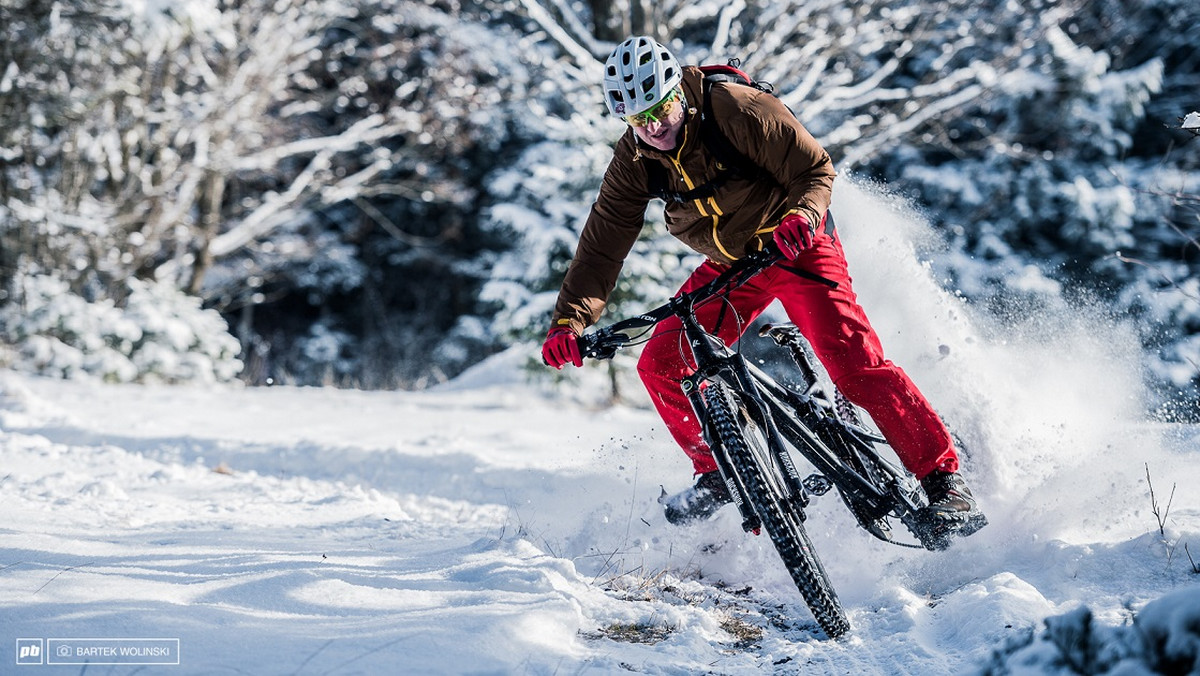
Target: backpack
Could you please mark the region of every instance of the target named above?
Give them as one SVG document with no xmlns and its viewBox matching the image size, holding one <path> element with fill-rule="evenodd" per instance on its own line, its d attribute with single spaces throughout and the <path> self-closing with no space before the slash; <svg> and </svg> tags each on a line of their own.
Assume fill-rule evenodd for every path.
<svg viewBox="0 0 1200 676">
<path fill-rule="evenodd" d="M 691 190 L 683 191 L 671 191 L 666 168 L 657 162 L 647 162 L 648 183 L 647 188 L 649 196 L 669 202 L 682 203 L 713 196 L 720 187 L 731 178 L 738 177 L 750 180 L 768 180 L 776 182 L 773 177 L 738 150 L 721 130 L 711 113 L 711 88 L 714 83 L 724 82 L 751 87 L 770 94 L 775 93 L 772 84 L 758 82 L 739 68 L 741 60 L 734 58 L 723 64 L 704 65 L 699 67 L 703 74 L 699 137 L 706 149 L 717 160 L 718 172 L 713 179 Z"/>
</svg>

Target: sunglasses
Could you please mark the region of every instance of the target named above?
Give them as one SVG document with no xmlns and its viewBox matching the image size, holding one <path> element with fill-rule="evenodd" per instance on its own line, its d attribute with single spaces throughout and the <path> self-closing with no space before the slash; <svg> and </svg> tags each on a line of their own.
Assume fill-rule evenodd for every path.
<svg viewBox="0 0 1200 676">
<path fill-rule="evenodd" d="M 629 125 L 635 127 L 643 127 L 653 122 L 660 121 L 674 113 L 681 104 L 681 93 L 677 88 L 652 108 L 639 114 L 628 116 L 624 118 Z"/>
</svg>

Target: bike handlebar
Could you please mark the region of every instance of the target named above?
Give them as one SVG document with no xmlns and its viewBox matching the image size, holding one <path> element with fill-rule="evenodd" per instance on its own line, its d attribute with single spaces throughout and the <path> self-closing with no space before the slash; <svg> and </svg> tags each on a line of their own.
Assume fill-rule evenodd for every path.
<svg viewBox="0 0 1200 676">
<path fill-rule="evenodd" d="M 773 244 L 769 244 L 763 250 L 752 253 L 732 264 L 716 278 L 698 289 L 677 296 L 667 303 L 642 314 L 620 321 L 578 338 L 579 349 L 582 356 L 597 359 L 611 359 L 619 349 L 633 341 L 638 332 L 651 327 L 675 314 L 677 307 L 691 308 L 697 303 L 738 288 L 762 271 L 781 260 L 783 256 Z M 795 268 L 787 269 L 802 277 L 836 288 L 837 283 L 814 273 Z"/>
</svg>

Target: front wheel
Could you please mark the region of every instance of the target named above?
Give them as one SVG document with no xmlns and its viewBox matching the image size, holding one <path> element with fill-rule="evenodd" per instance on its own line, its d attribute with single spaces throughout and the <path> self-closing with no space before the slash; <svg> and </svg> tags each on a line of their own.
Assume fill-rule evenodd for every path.
<svg viewBox="0 0 1200 676">
<path fill-rule="evenodd" d="M 816 555 L 801 521 L 793 509 L 786 507 L 790 501 L 781 470 L 773 459 L 764 432 L 750 417 L 741 401 L 722 383 L 714 383 L 706 392 L 707 413 L 716 438 L 745 487 L 749 501 L 817 622 L 830 638 L 838 638 L 849 630 L 849 624 L 828 576 Z"/>
</svg>

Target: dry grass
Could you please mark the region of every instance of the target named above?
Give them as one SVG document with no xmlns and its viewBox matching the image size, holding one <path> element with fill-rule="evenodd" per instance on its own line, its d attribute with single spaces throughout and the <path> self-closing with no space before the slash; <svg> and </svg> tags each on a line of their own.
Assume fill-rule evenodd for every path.
<svg viewBox="0 0 1200 676">
<path fill-rule="evenodd" d="M 667 625 L 648 622 L 629 623 L 617 622 L 604 627 L 593 633 L 585 633 L 584 637 L 590 639 L 606 638 L 615 641 L 629 643 L 652 644 L 657 643 L 667 638 L 676 628 Z"/>
</svg>

